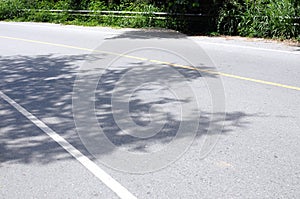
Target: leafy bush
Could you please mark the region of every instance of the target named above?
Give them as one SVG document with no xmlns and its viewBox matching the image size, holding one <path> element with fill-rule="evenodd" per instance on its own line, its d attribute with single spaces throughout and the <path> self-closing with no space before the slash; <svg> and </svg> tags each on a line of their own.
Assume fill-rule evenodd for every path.
<svg viewBox="0 0 300 199">
<path fill-rule="evenodd" d="M 95 11 L 107 10 L 111 9 L 117 11 L 126 11 L 141 12 L 145 14 L 137 13 L 133 14 L 123 17 L 117 14 L 103 15 L 98 14 L 100 13 L 95 12 L 91 19 L 95 23 L 112 26 L 127 27 L 137 28 L 142 27 L 163 27 L 166 25 L 163 21 L 155 19 L 152 13 L 162 11 L 158 8 L 153 5 L 142 2 L 138 4 L 128 1 L 124 0 L 119 5 L 115 4 L 108 6 L 103 2 L 99 1 L 91 1 L 88 8 Z"/>
<path fill-rule="evenodd" d="M 61 23 L 87 25 L 99 25 L 140 28 L 141 27 L 155 27 L 170 28 L 189 33 L 193 32 L 209 31 L 215 34 L 224 34 L 257 37 L 298 38 L 300 41 L 300 0 L 283 0 L 279 1 L 269 0 L 172 0 L 165 1 L 161 0 L 59 0 L 0 0 L 0 20 L 12 19 L 26 21 L 37 21 Z M 90 15 L 76 15 L 65 12 L 54 13 L 46 10 L 94 10 L 95 12 Z M 144 14 L 139 13 L 122 16 L 116 14 L 102 15 L 97 12 L 102 10 L 143 12 Z M 202 17 L 197 19 L 175 14 L 177 13 L 202 13 L 210 16 Z M 174 14 L 166 17 L 155 17 L 154 12 L 168 12 Z M 209 17 L 212 15 L 217 17 Z"/>
<path fill-rule="evenodd" d="M 0 20 L 11 19 L 13 19 L 21 16 L 22 15 L 22 11 L 20 10 L 25 6 L 18 0 L 3 0 L 1 1 L 0 2 Z"/>
<path fill-rule="evenodd" d="M 295 0 L 284 0 L 280 1 L 264 0 L 258 0 L 254 1 L 248 0 L 230 0 L 226 1 L 222 9 L 220 10 L 219 15 L 217 27 L 218 31 L 223 34 L 231 34 L 244 36 L 257 37 L 263 37 L 290 38 L 295 38 L 299 36 L 300 32 L 300 26 L 296 23 L 296 19 L 299 13 L 300 5 L 299 1 Z"/>
<path fill-rule="evenodd" d="M 217 21 L 217 30 L 219 33 L 232 35 L 236 35 L 237 33 L 238 26 L 240 22 L 242 13 L 244 12 L 245 8 L 243 7 L 243 3 L 237 0 L 232 0 L 227 2 L 226 2 L 221 9 L 220 8 L 219 15 Z"/>
<path fill-rule="evenodd" d="M 107 10 L 107 4 L 106 6 L 105 2 L 101 1 L 93 0 L 89 2 L 88 6 L 88 10 L 96 10 L 94 11 L 101 10 Z"/>
<path fill-rule="evenodd" d="M 262 37 L 270 37 L 291 38 L 296 36 L 298 32 L 297 29 L 298 27 L 294 25 L 294 19 L 296 16 L 296 11 L 293 5 L 290 0 L 273 1 L 259 0 L 254 3 L 250 2 L 245 2 L 246 9 L 242 16 L 239 24 L 238 29 L 239 34 L 243 36 Z"/>
</svg>

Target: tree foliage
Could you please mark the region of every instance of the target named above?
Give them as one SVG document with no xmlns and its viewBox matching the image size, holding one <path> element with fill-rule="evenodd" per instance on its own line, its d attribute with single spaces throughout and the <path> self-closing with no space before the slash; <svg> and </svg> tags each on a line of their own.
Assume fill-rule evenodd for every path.
<svg viewBox="0 0 300 199">
<path fill-rule="evenodd" d="M 244 36 L 265 37 L 300 38 L 300 0 L 283 0 L 279 1 L 267 0 L 0 0 L 0 20 L 11 19 L 41 21 L 47 21 L 61 23 L 68 23 L 88 25 L 105 25 L 125 27 L 161 27 L 170 28 L 190 33 L 193 32 L 217 32 L 221 34 L 240 35 Z M 107 16 L 93 16 L 89 17 L 68 15 L 68 13 L 62 13 L 55 15 L 46 11 L 42 11 L 36 12 L 35 9 L 50 10 L 50 9 L 67 10 L 93 10 L 134 11 L 143 12 L 148 14 L 132 16 L 126 18 L 116 17 L 111 15 Z M 171 14 L 164 18 L 155 18 L 152 12 L 167 12 Z M 190 14 L 201 14 L 201 16 L 195 17 L 183 15 L 187 13 Z M 30 9 L 34 11 L 24 11 L 24 9 Z"/>
</svg>

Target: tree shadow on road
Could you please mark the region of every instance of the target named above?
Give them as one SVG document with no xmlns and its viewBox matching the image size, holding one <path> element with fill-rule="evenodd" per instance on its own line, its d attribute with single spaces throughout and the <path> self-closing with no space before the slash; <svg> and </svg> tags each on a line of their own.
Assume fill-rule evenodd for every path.
<svg viewBox="0 0 300 199">
<path fill-rule="evenodd" d="M 76 75 L 76 70 L 79 66 L 80 62 L 90 59 L 95 59 L 91 56 L 85 55 L 76 55 L 64 56 L 49 54 L 50 55 L 0 57 L 0 90 L 14 100 L 34 115 L 43 121 L 53 129 L 66 137 L 70 137 L 69 141 L 84 151 L 84 147 L 80 144 L 80 140 L 73 136 L 75 133 L 75 126 L 72 117 L 72 97 L 71 99 L 73 85 Z M 58 159 L 70 158 L 59 145 L 50 139 L 27 119 L 7 104 L 3 103 L 1 110 L 1 162 L 13 161 L 28 163 L 35 161 L 46 163 L 54 161 Z"/>
<path fill-rule="evenodd" d="M 98 121 L 106 136 L 114 145 L 126 147 L 130 151 L 139 150 L 148 151 L 145 149 L 152 144 L 157 146 L 159 141 L 162 145 L 171 142 L 177 135 L 179 127 L 183 121 L 187 125 L 197 122 L 199 127 L 196 133 L 196 137 L 200 137 L 203 135 L 210 135 L 222 131 L 222 135 L 232 131 L 233 127 L 245 128 L 250 124 L 245 120 L 249 117 L 258 116 L 255 114 L 248 114 L 242 111 L 231 112 L 226 114 L 222 112 L 213 113 L 212 110 L 194 110 L 190 113 L 200 114 L 196 120 L 189 120 L 189 116 L 183 120 L 178 111 L 172 114 L 170 109 L 163 120 L 160 114 L 162 107 L 167 107 L 176 110 L 176 106 L 180 106 L 190 104 L 191 98 L 181 98 L 176 95 L 165 95 L 163 90 L 169 88 L 154 88 L 149 86 L 149 82 L 155 84 L 159 78 L 163 78 L 169 85 L 173 84 L 173 88 L 183 88 L 178 91 L 183 92 L 187 91 L 185 83 L 187 82 L 193 85 L 200 84 L 206 74 L 202 74 L 195 70 L 165 66 L 161 67 L 139 63 L 138 68 L 134 62 L 125 68 L 109 69 L 101 76 L 95 96 L 95 107 Z M 121 119 L 128 123 L 133 122 L 139 126 L 153 125 L 162 127 L 155 135 L 148 138 L 140 138 L 128 134 L 124 134 L 124 129 L 120 128 L 116 119 L 116 115 L 120 115 Z M 124 77 L 131 70 L 135 70 L 131 80 L 123 81 Z M 117 103 L 121 107 L 128 107 L 128 109 L 120 109 L 114 110 L 114 103 Z M 207 95 L 208 93 L 201 90 L 195 90 L 201 94 Z M 159 97 L 151 100 L 149 99 L 158 93 Z M 114 96 L 117 91 L 121 99 Z M 185 136 L 191 136 L 190 132 L 182 135 Z M 139 131 L 137 128 L 130 131 Z M 213 76 L 208 74 L 209 79 Z M 128 92 L 135 91 L 130 93 L 128 99 Z M 202 87 L 198 89 L 209 89 Z M 171 68 L 168 71 L 165 67 Z M 168 74 L 166 77 L 162 74 Z M 112 99 L 116 99 L 113 103 Z"/>
<path fill-rule="evenodd" d="M 0 57 L 0 90 L 22 106 L 45 123 L 56 132 L 62 136 L 82 152 L 92 158 L 77 134 L 74 122 L 72 108 L 72 98 L 74 82 L 80 65 L 84 62 L 91 61 L 103 58 L 103 55 L 72 55 L 64 56 L 51 54 L 49 55 L 27 56 L 12 56 Z M 51 163 L 60 160 L 66 160 L 72 158 L 62 148 L 13 108 L 1 99 L 0 110 L 0 155 L 0 163 L 12 163 L 16 162 L 20 163 L 29 164 L 33 162 L 37 162 L 43 164 Z M 114 89 L 122 77 L 129 69 L 124 69 L 107 70 L 100 80 L 95 97 L 95 101 L 96 113 L 99 123 L 102 127 L 106 136 L 117 146 L 125 146 L 132 151 L 140 151 L 145 152 L 146 146 L 152 143 L 158 143 L 162 145 L 171 141 L 176 135 L 178 127 L 182 121 L 172 114 L 168 114 L 160 132 L 149 138 L 137 138 L 128 134 L 124 134 L 117 124 L 112 113 L 111 98 Z M 148 115 L 151 108 L 157 105 L 162 107 L 188 103 L 190 99 L 176 99 L 169 96 L 160 96 L 154 100 L 145 100 L 148 98 L 133 98 L 129 101 L 119 99 L 118 102 L 123 103 L 129 103 L 130 117 L 138 126 L 146 126 L 150 123 Z M 224 121 L 217 118 L 211 119 L 212 112 L 202 111 L 200 116 L 198 133 L 196 131 L 196 140 L 206 133 L 209 127 L 214 125 L 214 128 L 223 128 L 222 135 L 233 131 L 234 128 L 246 128 L 251 124 L 247 122 L 247 118 L 256 116 L 256 114 L 251 114 L 241 111 L 230 112 L 226 114 L 225 122 L 226 126 L 222 126 Z M 189 81 L 194 81 L 204 77 L 195 71 L 179 68 L 176 70 L 181 74 Z M 140 78 L 146 78 L 149 70 L 158 74 L 165 71 L 161 68 L 149 67 L 145 71 L 141 65 L 137 72 L 140 73 Z M 170 76 L 168 80 L 175 84 L 181 84 L 176 77 Z M 122 87 L 124 93 L 128 88 L 137 87 L 129 83 Z M 152 87 L 144 88 L 143 93 L 155 91 Z M 107 154 L 112 153 L 113 151 L 103 149 L 100 153 Z M 153 113 L 160 113 L 160 109 L 153 109 Z M 160 76 L 152 77 L 153 81 Z M 222 112 L 216 114 L 225 114 Z"/>
<path fill-rule="evenodd" d="M 123 33 L 119 35 L 112 37 L 106 39 L 106 40 L 121 39 L 163 39 L 175 39 L 186 38 L 187 36 L 183 34 L 173 30 L 161 29 L 140 29 L 136 30 L 132 30 L 126 31 Z"/>
</svg>

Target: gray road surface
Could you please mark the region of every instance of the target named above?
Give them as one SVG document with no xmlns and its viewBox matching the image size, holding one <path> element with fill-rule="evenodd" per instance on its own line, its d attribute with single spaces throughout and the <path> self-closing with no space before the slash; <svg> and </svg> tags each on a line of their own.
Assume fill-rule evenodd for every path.
<svg viewBox="0 0 300 199">
<path fill-rule="evenodd" d="M 37 23 L 16 23 L 0 22 L 0 91 L 2 92 L 39 119 L 96 164 L 137 198 L 300 198 L 300 192 L 300 114 L 299 102 L 300 98 L 300 48 L 262 41 L 248 41 L 244 39 L 233 39 L 198 37 L 186 37 L 177 33 L 164 31 L 76 27 Z M 1 97 L 0 100 L 0 198 L 119 198 L 114 192 L 39 128 Z M 106 136 L 115 146 L 111 148 L 104 143 L 106 138 L 100 137 L 93 128 L 93 114 L 89 115 L 91 109 L 95 109 L 95 115 Z M 162 153 L 161 159 L 151 159 L 153 154 L 170 145 L 176 139 L 179 145 L 170 153 Z M 95 91 L 92 95 L 84 98 L 79 94 L 74 94 L 77 88 Z M 126 154 L 133 154 L 141 158 L 150 153 L 150 159 L 144 162 L 133 161 L 133 157 Z M 203 158 L 203 143 L 212 140 L 207 149 L 214 149 Z M 184 124 L 183 134 L 176 137 L 180 122 Z M 149 124 L 154 125 L 154 134 L 146 129 Z M 190 144 L 180 145 L 190 138 L 194 141 Z M 197 69 L 185 68 L 189 63 L 193 64 Z M 165 119 L 161 109 L 166 109 L 168 113 Z M 83 87 L 74 84 L 79 78 Z M 161 161 L 164 168 L 155 170 Z M 213 112 L 213 105 L 219 107 L 218 112 Z M 95 85 L 94 77 L 102 77 Z M 146 136 L 150 133 L 149 138 L 141 139 L 135 137 Z M 84 104 L 74 106 L 78 99 Z M 177 153 L 178 148 L 178 155 L 175 162 L 172 155 Z M 199 127 L 196 132 L 193 126 L 196 122 Z M 97 147 L 91 141 L 99 139 Z M 118 151 L 125 151 L 124 156 L 119 156 Z M 123 52 L 134 57 L 122 56 Z M 121 108 L 129 108 L 129 114 Z M 134 122 L 137 126 L 125 126 Z M 193 102 L 198 102 L 199 111 Z M 221 72 L 216 74 L 210 70 Z M 222 130 L 220 134 L 213 133 Z M 209 131 L 209 127 L 216 130 Z"/>
</svg>

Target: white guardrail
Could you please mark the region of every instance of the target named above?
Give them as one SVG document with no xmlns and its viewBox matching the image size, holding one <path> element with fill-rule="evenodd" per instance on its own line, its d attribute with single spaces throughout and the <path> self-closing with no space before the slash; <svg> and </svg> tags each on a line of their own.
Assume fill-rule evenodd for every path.
<svg viewBox="0 0 300 199">
<path fill-rule="evenodd" d="M 148 16 L 152 18 L 164 19 L 167 17 L 173 16 L 188 17 L 196 18 L 205 17 L 214 17 L 212 16 L 203 14 L 199 13 L 199 14 L 178 13 L 157 12 L 145 12 L 125 11 L 115 11 L 85 10 L 58 10 L 52 9 L 48 10 L 40 9 L 24 9 L 21 11 L 26 11 L 45 12 L 49 12 L 53 14 L 58 14 L 67 13 L 71 15 L 95 16 L 104 15 L 102 16 L 122 17 L 136 17 L 140 15 Z"/>
<path fill-rule="evenodd" d="M 205 18 L 203 17 L 209 18 L 216 17 L 212 15 L 203 14 L 199 13 L 200 14 L 179 13 L 156 12 L 146 12 L 124 11 L 113 11 L 91 10 L 58 10 L 52 9 L 48 10 L 40 9 L 24 9 L 21 11 L 26 11 L 45 12 L 49 12 L 52 14 L 61 14 L 66 13 L 70 15 L 91 16 L 105 16 L 114 17 L 135 18 L 139 16 L 140 15 L 145 16 L 149 16 L 150 18 L 157 19 L 165 19 L 168 17 L 182 17 L 189 18 L 189 20 L 198 20 L 201 18 Z M 300 17 L 293 17 L 292 19 L 298 22 L 293 24 L 298 27 L 300 24 Z M 292 17 L 280 16 L 276 16 L 279 18 L 284 18 L 289 19 Z"/>
</svg>

